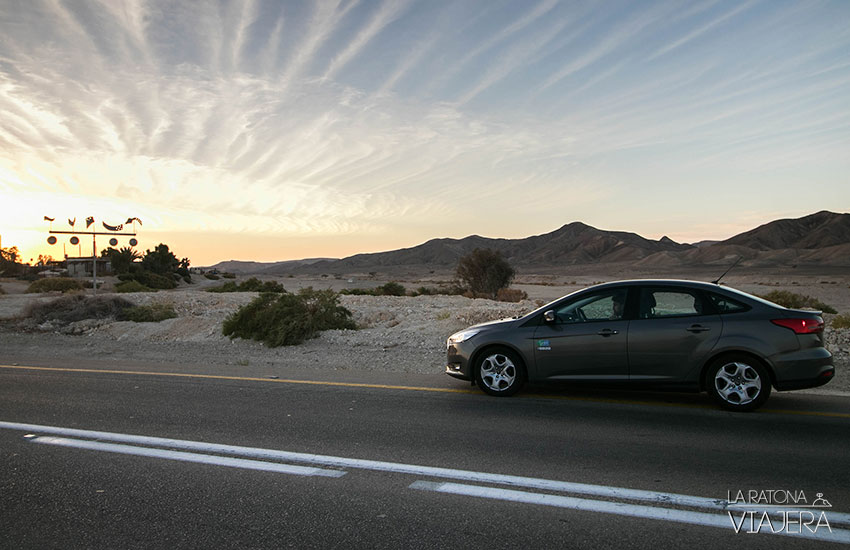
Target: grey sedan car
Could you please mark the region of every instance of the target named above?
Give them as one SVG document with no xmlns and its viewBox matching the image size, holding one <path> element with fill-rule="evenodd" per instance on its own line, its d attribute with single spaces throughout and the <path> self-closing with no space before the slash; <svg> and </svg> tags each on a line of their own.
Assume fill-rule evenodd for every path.
<svg viewBox="0 0 850 550">
<path fill-rule="evenodd" d="M 774 386 L 778 391 L 823 386 L 835 376 L 832 357 L 824 344 L 821 312 L 789 309 L 729 287 L 711 283 L 674 280 L 633 280 L 601 284 L 572 293 L 522 317 L 480 324 L 451 335 L 447 342 L 447 375 L 473 382 L 489 395 L 511 396 L 527 382 L 607 383 L 706 391 L 724 408 L 739 411 L 754 410 L 766 402 Z"/>
</svg>

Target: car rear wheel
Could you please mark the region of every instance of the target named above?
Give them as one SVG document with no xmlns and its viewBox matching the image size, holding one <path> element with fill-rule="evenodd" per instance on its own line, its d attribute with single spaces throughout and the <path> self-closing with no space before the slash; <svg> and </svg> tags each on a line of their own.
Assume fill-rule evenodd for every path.
<svg viewBox="0 0 850 550">
<path fill-rule="evenodd" d="M 765 403 L 771 392 L 771 386 L 770 379 L 765 368 L 756 360 L 744 355 L 723 356 L 712 364 L 707 373 L 706 386 L 713 398 L 725 409 L 735 411 L 751 411 L 757 409 Z"/>
<path fill-rule="evenodd" d="M 524 385 L 524 369 L 521 361 L 515 352 L 505 348 L 492 348 L 483 352 L 476 362 L 474 371 L 477 385 L 487 394 L 497 396 L 509 396 L 514 394 Z"/>
</svg>

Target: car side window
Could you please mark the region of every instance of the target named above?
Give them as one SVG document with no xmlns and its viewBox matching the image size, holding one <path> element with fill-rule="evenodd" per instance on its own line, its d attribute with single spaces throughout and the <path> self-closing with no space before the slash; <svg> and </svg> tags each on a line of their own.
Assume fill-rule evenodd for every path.
<svg viewBox="0 0 850 550">
<path fill-rule="evenodd" d="M 623 318 L 625 301 L 627 293 L 627 289 L 617 289 L 586 296 L 559 307 L 555 309 L 555 324 L 565 324 L 609 320 L 618 320 Z"/>
<path fill-rule="evenodd" d="M 742 303 L 730 298 L 712 293 L 708 295 L 718 313 L 722 314 L 742 312 L 750 309 L 749 307 Z"/>
<path fill-rule="evenodd" d="M 704 305 L 700 296 L 696 294 L 683 290 L 658 289 L 642 288 L 639 303 L 639 318 L 644 319 L 703 315 Z"/>
</svg>

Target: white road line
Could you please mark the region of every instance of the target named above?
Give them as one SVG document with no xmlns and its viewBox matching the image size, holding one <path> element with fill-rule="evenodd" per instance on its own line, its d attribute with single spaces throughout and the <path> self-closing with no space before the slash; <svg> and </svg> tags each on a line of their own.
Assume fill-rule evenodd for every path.
<svg viewBox="0 0 850 550">
<path fill-rule="evenodd" d="M 286 462 L 293 462 L 350 469 L 360 469 L 481 483 L 503 485 L 556 492 L 570 493 L 619 500 L 638 501 L 660 506 L 698 508 L 724 512 L 730 506 L 726 500 L 670 493 L 560 481 L 500 474 L 368 460 L 218 444 L 154 437 L 0 421 L 0 429 L 9 429 L 44 434 L 50 434 L 131 444 L 238 456 Z M 850 524 L 850 514 L 829 511 L 830 522 Z M 751 508 L 760 513 L 761 508 Z"/>
<path fill-rule="evenodd" d="M 347 472 L 317 468 L 237 458 L 191 453 L 169 450 L 72 439 L 57 437 L 34 437 L 29 440 L 35 443 L 114 453 L 206 464 L 212 465 L 264 471 L 294 475 L 307 476 L 341 477 Z"/>
<path fill-rule="evenodd" d="M 727 530 L 734 529 L 732 520 L 728 515 L 682 510 L 616 502 L 592 500 L 549 494 L 532 493 L 507 489 L 459 484 L 424 481 L 417 481 L 409 486 L 414 489 L 506 501 L 612 514 L 722 528 Z M 812 533 L 805 527 L 800 527 L 800 532 L 777 530 L 775 533 L 765 526 L 759 533 L 783 535 L 850 544 L 850 531 L 822 526 Z M 741 536 L 747 536 L 746 527 Z"/>
<path fill-rule="evenodd" d="M 145 436 L 139 436 L 124 434 L 0 421 L 0 428 L 46 434 L 55 434 L 64 436 L 179 449 L 312 464 L 442 478 L 590 495 L 608 498 L 644 501 L 666 505 L 718 509 L 725 509 L 726 500 L 667 493 L 542 479 L 453 469 L 301 453 Z"/>
</svg>

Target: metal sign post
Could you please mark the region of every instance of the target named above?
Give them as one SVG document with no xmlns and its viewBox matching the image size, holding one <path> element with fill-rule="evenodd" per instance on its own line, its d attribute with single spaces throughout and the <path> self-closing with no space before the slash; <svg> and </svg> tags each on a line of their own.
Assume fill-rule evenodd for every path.
<svg viewBox="0 0 850 550">
<path fill-rule="evenodd" d="M 58 241 L 54 235 L 61 234 L 72 235 L 71 244 L 78 244 L 77 235 L 81 236 L 92 235 L 93 287 L 93 294 L 97 295 L 97 257 L 96 235 L 119 236 L 125 236 L 136 237 L 135 221 L 140 221 L 136 218 L 130 218 L 127 223 L 133 222 L 133 233 L 119 231 L 124 225 L 116 226 L 114 230 L 106 232 L 91 230 L 93 231 L 75 230 L 68 231 L 54 230 L 50 229 L 49 232 L 52 236 L 47 239 L 49 244 L 54 244 Z M 135 237 L 129 240 L 132 247 L 137 244 Z M 117 246 L 117 239 L 110 240 L 110 246 Z M 112 226 L 107 226 L 104 222 L 104 226 L 111 230 Z M 52 219 L 45 217 L 46 220 L 53 221 Z"/>
</svg>

